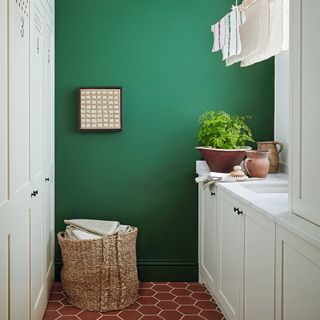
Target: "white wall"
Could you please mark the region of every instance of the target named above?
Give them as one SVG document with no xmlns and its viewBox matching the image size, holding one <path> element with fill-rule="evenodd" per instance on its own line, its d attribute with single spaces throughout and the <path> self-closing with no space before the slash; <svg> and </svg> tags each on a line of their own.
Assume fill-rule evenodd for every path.
<svg viewBox="0 0 320 320">
<path fill-rule="evenodd" d="M 280 155 L 281 169 L 287 171 L 288 169 L 288 159 L 289 151 L 288 153 L 289 141 L 289 55 L 288 50 L 276 56 L 275 61 L 275 131 L 274 135 L 276 140 L 282 142 L 284 145 L 284 149 Z"/>
</svg>

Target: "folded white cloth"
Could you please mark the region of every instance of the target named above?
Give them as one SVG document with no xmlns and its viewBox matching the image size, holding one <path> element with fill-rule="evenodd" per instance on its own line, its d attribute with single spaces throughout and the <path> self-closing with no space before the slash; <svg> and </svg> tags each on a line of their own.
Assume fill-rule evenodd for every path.
<svg viewBox="0 0 320 320">
<path fill-rule="evenodd" d="M 101 239 L 102 237 L 98 235 L 82 230 L 78 229 L 77 227 L 71 226 L 67 226 L 66 228 L 66 232 L 70 239 L 73 240 L 94 240 Z"/>
<path fill-rule="evenodd" d="M 284 27 L 288 22 L 288 16 L 286 22 L 284 19 L 284 0 L 268 0 L 269 4 L 269 36 L 263 47 L 259 52 L 254 52 L 256 53 L 251 56 L 241 60 L 241 67 L 245 67 L 267 59 L 280 53 L 282 49 L 288 47 L 288 31 L 288 27 Z M 266 13 L 262 10 L 262 14 L 266 15 Z"/>
<path fill-rule="evenodd" d="M 76 227 L 81 230 L 93 233 L 97 235 L 103 236 L 110 235 L 115 233 L 120 224 L 118 221 L 105 221 L 101 220 L 81 219 L 74 219 L 70 220 L 64 220 L 64 224 L 70 225 Z"/>
</svg>

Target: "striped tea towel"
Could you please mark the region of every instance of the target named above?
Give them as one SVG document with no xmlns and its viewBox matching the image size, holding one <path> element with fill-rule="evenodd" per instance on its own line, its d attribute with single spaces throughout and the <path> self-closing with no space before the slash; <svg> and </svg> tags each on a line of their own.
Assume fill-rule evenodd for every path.
<svg viewBox="0 0 320 320">
<path fill-rule="evenodd" d="M 214 42 L 212 50 L 212 52 L 216 52 L 222 49 L 224 45 L 225 41 L 225 18 L 224 16 L 221 20 L 214 25 L 211 26 L 211 31 L 213 32 L 214 38 Z"/>
<path fill-rule="evenodd" d="M 246 20 L 245 16 L 242 10 L 238 7 L 234 7 L 230 13 L 224 17 L 225 27 L 225 40 L 224 45 L 222 49 L 223 57 L 223 61 L 233 56 L 241 54 L 242 48 L 239 27 L 244 24 Z"/>
</svg>

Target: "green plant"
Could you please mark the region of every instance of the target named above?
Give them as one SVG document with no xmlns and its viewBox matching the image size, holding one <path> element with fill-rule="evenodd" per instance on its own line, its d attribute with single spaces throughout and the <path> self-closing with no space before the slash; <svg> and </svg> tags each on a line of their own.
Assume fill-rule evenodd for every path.
<svg viewBox="0 0 320 320">
<path fill-rule="evenodd" d="M 251 117 L 247 116 L 237 116 L 231 115 L 223 111 L 207 111 L 200 117 L 199 122 L 199 133 L 198 137 L 199 145 L 207 147 L 217 148 L 222 149 L 235 149 L 244 146 L 248 142 L 254 142 L 251 130 L 245 121 Z"/>
</svg>

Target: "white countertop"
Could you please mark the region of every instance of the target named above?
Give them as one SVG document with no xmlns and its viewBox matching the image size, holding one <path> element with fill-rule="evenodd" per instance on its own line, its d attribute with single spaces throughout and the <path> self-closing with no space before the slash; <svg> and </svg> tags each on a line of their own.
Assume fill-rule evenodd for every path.
<svg viewBox="0 0 320 320">
<path fill-rule="evenodd" d="M 276 174 L 269 174 L 266 180 L 256 181 L 221 183 L 216 183 L 216 186 L 238 199 L 256 211 L 275 221 L 275 222 L 316 246 L 320 249 L 320 227 L 319 227 L 296 215 L 290 212 L 289 211 L 289 206 L 288 193 L 258 193 L 246 188 L 245 185 L 275 185 L 284 186 L 288 184 L 288 175 L 283 173 Z M 211 172 L 205 161 L 196 161 L 196 173 L 200 176 L 207 175 Z"/>
</svg>

